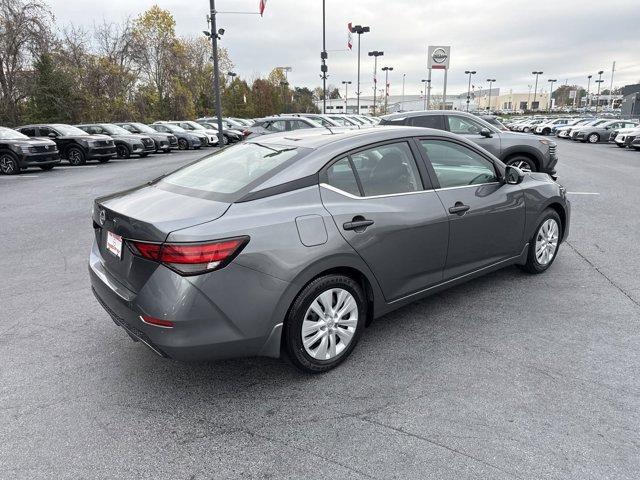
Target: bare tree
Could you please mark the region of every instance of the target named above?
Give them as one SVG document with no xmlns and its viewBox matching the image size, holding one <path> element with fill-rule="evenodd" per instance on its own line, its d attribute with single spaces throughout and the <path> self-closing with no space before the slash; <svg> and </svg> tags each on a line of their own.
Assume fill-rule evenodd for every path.
<svg viewBox="0 0 640 480">
<path fill-rule="evenodd" d="M 18 123 L 21 102 L 25 97 L 28 90 L 27 80 L 34 55 L 47 48 L 51 37 L 51 32 L 49 26 L 53 20 L 53 16 L 46 5 L 38 0 L 0 0 L 0 101 L 4 115 L 4 122 L 14 124 Z"/>
</svg>

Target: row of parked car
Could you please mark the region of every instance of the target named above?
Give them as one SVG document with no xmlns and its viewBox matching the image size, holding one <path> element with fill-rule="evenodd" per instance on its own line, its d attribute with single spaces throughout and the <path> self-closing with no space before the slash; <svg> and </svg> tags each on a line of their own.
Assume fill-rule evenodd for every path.
<svg viewBox="0 0 640 480">
<path fill-rule="evenodd" d="M 74 126 L 63 124 L 34 124 L 21 126 L 14 129 L 0 127 L 0 173 L 7 175 L 17 174 L 30 167 L 38 167 L 43 170 L 51 170 L 63 160 L 74 166 L 81 165 L 92 159 L 104 164 L 115 157 L 122 158 L 129 158 L 133 156 L 145 157 L 153 153 L 167 153 L 174 149 L 185 150 L 219 145 L 218 131 L 211 118 L 202 118 L 195 121 L 159 121 L 148 125 L 140 122 L 94 123 L 81 124 Z M 254 124 L 252 120 L 225 118 L 223 122 L 223 141 L 225 145 L 243 140 L 249 133 L 246 129 Z"/>
<path fill-rule="evenodd" d="M 640 151 L 640 124 L 638 120 L 585 117 L 570 117 L 558 118 L 535 117 L 531 118 L 521 119 L 505 124 L 512 131 L 542 135 L 553 135 L 560 139 L 570 140 L 594 144 L 611 142 L 622 148 L 628 147 Z"/>
</svg>

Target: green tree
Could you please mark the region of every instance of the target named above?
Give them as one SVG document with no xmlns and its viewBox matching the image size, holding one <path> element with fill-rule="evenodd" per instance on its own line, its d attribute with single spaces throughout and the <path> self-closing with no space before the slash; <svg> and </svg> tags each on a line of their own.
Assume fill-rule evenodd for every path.
<svg viewBox="0 0 640 480">
<path fill-rule="evenodd" d="M 43 52 L 37 59 L 34 64 L 31 89 L 26 108 L 28 122 L 58 122 L 62 123 L 70 121 L 71 117 L 68 106 L 72 97 L 73 84 L 64 71 L 58 67 L 52 54 Z"/>
</svg>

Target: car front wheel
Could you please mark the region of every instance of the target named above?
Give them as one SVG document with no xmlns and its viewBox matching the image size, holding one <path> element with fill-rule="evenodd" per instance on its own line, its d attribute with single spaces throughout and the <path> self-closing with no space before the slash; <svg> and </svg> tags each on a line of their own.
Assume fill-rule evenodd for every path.
<svg viewBox="0 0 640 480">
<path fill-rule="evenodd" d="M 122 144 L 118 144 L 116 148 L 118 158 L 126 159 L 130 158 L 131 153 L 129 149 L 126 145 Z"/>
<path fill-rule="evenodd" d="M 599 135 L 597 133 L 593 133 L 588 136 L 588 142 L 594 144 L 594 143 L 598 143 L 600 139 Z"/>
<path fill-rule="evenodd" d="M 187 140 L 185 139 L 179 139 L 178 142 L 178 146 L 179 150 L 187 150 L 189 149 L 189 145 Z"/>
<path fill-rule="evenodd" d="M 322 373 L 335 367 L 343 361 L 353 350 L 364 327 L 367 307 L 363 291 L 359 284 L 350 277 L 332 274 L 317 278 L 305 287 L 296 299 L 285 322 L 284 333 L 284 345 L 289 358 L 296 367 L 308 373 Z"/>
<path fill-rule="evenodd" d="M 514 166 L 525 172 L 533 172 L 537 171 L 535 164 L 530 158 L 523 156 L 517 156 L 512 158 L 507 161 L 507 165 Z"/>
<path fill-rule="evenodd" d="M 19 174 L 20 170 L 19 164 L 17 158 L 11 153 L 7 152 L 0 154 L 0 173 L 6 175 L 10 175 Z"/>
<path fill-rule="evenodd" d="M 543 214 L 534 234 L 530 240 L 527 262 L 521 267 L 526 271 L 533 274 L 538 274 L 547 270 L 555 260 L 562 235 L 562 224 L 558 213 L 552 209 L 547 209 Z"/>
<path fill-rule="evenodd" d="M 81 148 L 77 147 L 71 147 L 67 153 L 67 159 L 70 164 L 74 166 L 78 166 L 86 164 L 86 157 L 84 152 Z"/>
</svg>

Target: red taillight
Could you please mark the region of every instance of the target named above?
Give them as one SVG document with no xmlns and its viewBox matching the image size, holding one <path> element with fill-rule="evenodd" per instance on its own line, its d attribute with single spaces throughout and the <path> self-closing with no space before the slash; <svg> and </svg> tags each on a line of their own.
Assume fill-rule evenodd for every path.
<svg viewBox="0 0 640 480">
<path fill-rule="evenodd" d="M 141 315 L 140 317 L 141 321 L 147 324 L 163 328 L 174 328 L 174 322 L 167 320 L 159 319 L 149 316 Z"/>
<path fill-rule="evenodd" d="M 156 244 L 134 241 L 130 241 L 133 253 L 145 258 L 163 263 L 182 275 L 195 275 L 215 270 L 224 267 L 236 256 L 248 241 L 250 237 L 239 237 L 212 242 L 184 244 L 177 243 L 169 244 Z"/>
<path fill-rule="evenodd" d="M 247 129 L 245 129 L 242 133 L 244 137 L 246 137 L 250 135 L 251 133 L 251 131 Z"/>
</svg>

